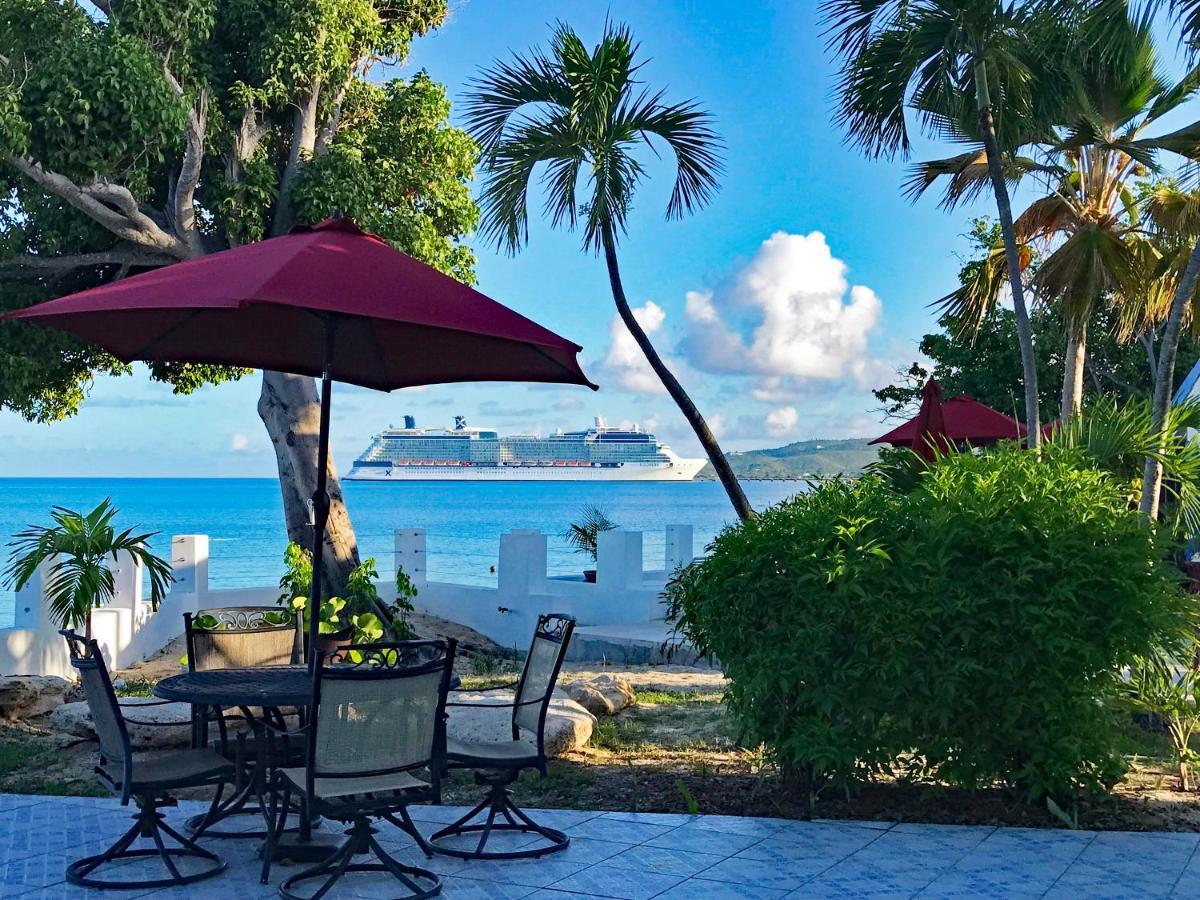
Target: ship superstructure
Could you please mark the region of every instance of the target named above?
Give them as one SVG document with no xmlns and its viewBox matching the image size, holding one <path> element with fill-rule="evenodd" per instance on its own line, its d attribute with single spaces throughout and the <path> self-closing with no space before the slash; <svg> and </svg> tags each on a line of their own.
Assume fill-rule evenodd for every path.
<svg viewBox="0 0 1200 900">
<path fill-rule="evenodd" d="M 609 427 L 601 416 L 590 429 L 578 431 L 501 436 L 496 429 L 469 426 L 463 416 L 456 417 L 453 429 L 419 429 L 412 416 L 405 416 L 403 428 L 392 427 L 376 435 L 345 477 L 354 480 L 550 480 L 691 481 L 704 465 L 704 459 L 682 459 L 653 435 L 635 426 L 628 428 Z"/>
</svg>

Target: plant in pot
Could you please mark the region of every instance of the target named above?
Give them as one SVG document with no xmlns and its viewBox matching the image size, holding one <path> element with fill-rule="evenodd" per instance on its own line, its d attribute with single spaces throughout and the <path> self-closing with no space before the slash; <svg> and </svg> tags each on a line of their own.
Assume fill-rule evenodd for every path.
<svg viewBox="0 0 1200 900">
<path fill-rule="evenodd" d="M 89 639 L 92 635 L 92 610 L 111 602 L 115 589 L 113 574 L 106 562 L 116 560 L 120 553 L 127 552 L 143 565 L 148 576 L 151 607 L 156 610 L 173 582 L 171 564 L 149 550 L 147 543 L 157 532 L 135 534 L 132 528 L 118 532 L 114 524 L 118 511 L 107 498 L 90 512 L 82 513 L 55 506 L 51 512 L 52 526 L 30 525 L 14 536 L 10 558 L 4 574 L 5 583 L 19 591 L 32 579 L 42 564 L 52 560 L 42 592 L 51 612 L 62 628 L 82 629 Z"/>
<path fill-rule="evenodd" d="M 563 536 L 564 540 L 577 552 L 589 556 L 594 565 L 597 559 L 599 535 L 604 532 L 614 530 L 618 527 L 602 510 L 595 506 L 587 506 L 581 512 L 581 521 L 570 524 Z M 583 575 L 586 582 L 592 583 L 596 582 L 596 568 L 584 569 Z"/>
</svg>

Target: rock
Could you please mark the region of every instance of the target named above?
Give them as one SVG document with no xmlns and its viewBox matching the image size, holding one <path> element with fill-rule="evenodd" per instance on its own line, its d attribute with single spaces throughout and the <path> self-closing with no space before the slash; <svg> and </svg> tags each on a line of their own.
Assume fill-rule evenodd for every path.
<svg viewBox="0 0 1200 900">
<path fill-rule="evenodd" d="M 569 696 L 594 715 L 598 716 L 602 715 L 611 716 L 636 702 L 636 696 L 628 681 L 608 674 L 602 674 L 585 681 L 577 681 L 567 684 L 565 689 Z"/>
<path fill-rule="evenodd" d="M 112 680 L 112 686 L 114 690 L 119 691 L 124 689 L 127 687 L 127 683 L 124 678 L 117 677 Z"/>
<path fill-rule="evenodd" d="M 513 691 L 496 690 L 484 692 L 459 691 L 452 695 L 451 702 L 491 704 L 489 707 L 449 707 L 448 735 L 463 741 L 511 741 L 512 707 L 498 705 L 513 702 Z M 590 738 L 596 719 L 593 715 L 560 690 L 556 690 L 551 700 L 545 723 L 545 748 L 548 756 L 555 756 L 584 747 Z"/>
<path fill-rule="evenodd" d="M 0 677 L 0 718 L 10 721 L 36 717 L 50 712 L 63 703 L 72 686 L 67 680 L 57 676 L 30 676 L 13 675 Z"/>
<path fill-rule="evenodd" d="M 191 705 L 184 703 L 163 703 L 152 698 L 125 698 L 120 701 L 133 749 L 186 747 L 191 745 Z M 59 730 L 82 737 L 94 737 L 94 731 L 90 714 L 86 702 L 73 702 L 61 705 L 51 713 L 51 723 Z M 137 722 L 152 722 L 158 724 L 148 725 Z"/>
</svg>

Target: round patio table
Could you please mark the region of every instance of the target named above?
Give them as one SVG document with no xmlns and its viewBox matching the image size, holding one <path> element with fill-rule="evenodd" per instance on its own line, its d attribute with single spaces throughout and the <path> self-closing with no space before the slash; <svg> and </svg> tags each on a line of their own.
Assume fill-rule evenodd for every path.
<svg viewBox="0 0 1200 900">
<path fill-rule="evenodd" d="M 274 708 L 310 705 L 312 698 L 312 676 L 305 665 L 218 669 L 183 673 L 163 679 L 154 686 L 153 694 L 163 699 L 212 707 L 261 707 Z"/>
</svg>

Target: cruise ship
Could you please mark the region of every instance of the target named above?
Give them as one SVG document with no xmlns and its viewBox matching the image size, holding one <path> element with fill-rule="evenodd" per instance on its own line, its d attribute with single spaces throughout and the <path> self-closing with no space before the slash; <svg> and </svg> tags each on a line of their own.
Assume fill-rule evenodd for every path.
<svg viewBox="0 0 1200 900">
<path fill-rule="evenodd" d="M 453 429 L 418 429 L 413 416 L 405 416 L 403 428 L 392 427 L 375 436 L 364 453 L 355 461 L 346 479 L 368 481 L 417 480 L 437 481 L 518 480 L 553 481 L 692 481 L 706 460 L 680 458 L 654 436 L 635 426 L 631 429 L 610 427 L 598 416 L 593 427 L 580 431 L 502 436 L 495 429 L 470 427 L 462 416 L 456 417 Z"/>
</svg>

